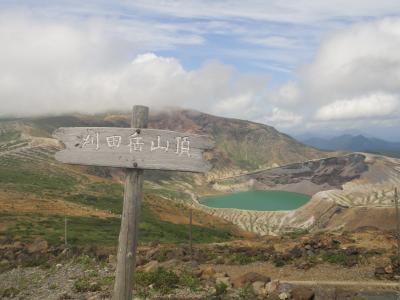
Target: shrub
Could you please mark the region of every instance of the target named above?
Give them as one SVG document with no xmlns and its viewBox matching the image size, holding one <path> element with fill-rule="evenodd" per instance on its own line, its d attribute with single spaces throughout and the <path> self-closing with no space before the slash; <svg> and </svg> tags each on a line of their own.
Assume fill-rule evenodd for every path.
<svg viewBox="0 0 400 300">
<path fill-rule="evenodd" d="M 174 272 L 166 270 L 160 266 L 156 271 L 147 273 L 143 272 L 137 272 L 135 275 L 135 283 L 140 287 L 147 287 L 150 285 L 152 285 L 154 289 L 158 291 L 162 294 L 168 294 L 172 289 L 176 288 L 179 282 L 179 278 Z"/>
<path fill-rule="evenodd" d="M 215 285 L 215 291 L 216 289 L 215 294 L 216 296 L 220 296 L 226 294 L 228 286 L 223 282 L 220 282 Z"/>
<path fill-rule="evenodd" d="M 179 285 L 184 287 L 188 287 L 191 291 L 197 291 L 200 286 L 200 280 L 192 274 L 190 273 L 185 272 L 181 274 L 180 273 L 179 281 Z"/>
<path fill-rule="evenodd" d="M 245 300 L 253 298 L 255 295 L 254 291 L 251 284 L 246 284 L 244 287 L 239 289 L 239 298 Z"/>
<path fill-rule="evenodd" d="M 339 252 L 338 253 L 334 253 L 328 254 L 323 255 L 323 260 L 333 264 L 337 264 L 350 267 L 353 266 L 358 263 L 359 259 L 359 255 L 346 255 L 345 253 Z"/>
</svg>

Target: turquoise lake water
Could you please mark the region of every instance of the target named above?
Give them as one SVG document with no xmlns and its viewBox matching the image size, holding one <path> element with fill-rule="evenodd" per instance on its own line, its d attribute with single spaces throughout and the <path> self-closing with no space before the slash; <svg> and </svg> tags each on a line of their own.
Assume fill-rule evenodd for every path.
<svg viewBox="0 0 400 300">
<path fill-rule="evenodd" d="M 270 211 L 291 210 L 296 209 L 307 203 L 311 197 L 307 195 L 293 192 L 279 191 L 249 191 L 245 192 L 239 192 L 223 195 L 204 197 L 200 199 L 201 203 L 207 206 L 217 208 L 232 208 L 262 211 Z"/>
</svg>

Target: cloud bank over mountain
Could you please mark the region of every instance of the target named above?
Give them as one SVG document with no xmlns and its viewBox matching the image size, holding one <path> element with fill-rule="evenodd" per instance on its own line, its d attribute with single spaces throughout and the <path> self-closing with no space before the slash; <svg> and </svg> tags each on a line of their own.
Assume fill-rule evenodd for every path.
<svg viewBox="0 0 400 300">
<path fill-rule="evenodd" d="M 381 18 L 376 20 L 363 20 L 331 32 L 322 40 L 311 60 L 298 66 L 292 77 L 278 85 L 269 84 L 274 73 L 244 72 L 232 64 L 215 60 L 209 60 L 191 68 L 186 67 L 178 57 L 158 53 L 175 49 L 184 45 L 193 47 L 205 43 L 205 37 L 198 27 L 190 27 L 187 31 L 160 23 L 151 26 L 142 21 L 129 21 L 109 17 L 87 18 L 44 18 L 30 11 L 10 9 L 0 12 L 0 116 L 22 116 L 76 112 L 95 113 L 111 110 L 127 110 L 134 104 L 144 104 L 157 108 L 176 106 L 195 109 L 224 116 L 243 118 L 266 123 L 290 130 L 324 128 L 361 128 L 372 125 L 386 127 L 400 126 L 400 30 L 400 17 Z M 296 47 L 296 43 L 279 36 L 271 36 L 260 39 L 248 36 L 249 43 L 266 45 L 270 47 Z M 312 17 L 306 14 L 297 22 L 312 23 Z M 188 14 L 195 13 L 191 10 L 181 13 Z M 221 30 L 222 24 L 213 24 Z M 210 16 L 206 9 L 202 14 Z M 252 16 L 259 19 L 263 16 Z"/>
</svg>

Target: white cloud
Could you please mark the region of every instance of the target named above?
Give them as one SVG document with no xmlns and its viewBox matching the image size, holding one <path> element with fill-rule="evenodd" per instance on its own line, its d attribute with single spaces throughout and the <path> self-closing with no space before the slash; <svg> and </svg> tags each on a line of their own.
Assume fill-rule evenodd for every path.
<svg viewBox="0 0 400 300">
<path fill-rule="evenodd" d="M 145 43 L 147 33 L 127 39 L 125 29 L 118 28 L 122 31 L 120 35 L 110 34 L 106 21 L 98 20 L 71 24 L 66 22 L 39 21 L 29 15 L 22 14 L 4 15 L 0 16 L 0 109 L 0 115 L 17 115 L 21 116 L 54 113 L 76 112 L 95 113 L 110 110 L 130 109 L 133 104 L 143 104 L 159 108 L 170 106 L 177 106 L 230 116 L 241 116 L 246 109 L 250 111 L 264 91 L 268 77 L 259 75 L 253 76 L 240 74 L 233 66 L 211 61 L 194 70 L 186 70 L 177 58 L 159 56 L 150 52 L 140 53 L 144 45 L 137 46 L 139 40 Z M 154 42 L 148 47 L 153 47 Z"/>
<path fill-rule="evenodd" d="M 281 109 L 275 106 L 272 110 L 271 114 L 267 115 L 264 119 L 267 124 L 277 125 L 282 128 L 292 127 L 297 125 L 301 123 L 303 121 L 303 117 L 300 115 L 293 112 Z"/>
<path fill-rule="evenodd" d="M 247 41 L 255 44 L 264 46 L 268 47 L 279 48 L 293 48 L 298 47 L 297 42 L 296 40 L 281 36 L 267 36 L 265 37 L 254 37 L 246 38 Z"/>
<path fill-rule="evenodd" d="M 341 98 L 354 97 L 381 90 L 390 93 L 400 93 L 400 82 L 400 18 L 387 18 L 382 20 L 357 24 L 336 33 L 322 43 L 312 64 L 304 68 L 302 75 L 304 87 L 308 93 L 308 97 L 320 102 L 328 102 Z"/>
<path fill-rule="evenodd" d="M 322 121 L 337 120 L 359 119 L 362 118 L 387 117 L 396 112 L 399 107 L 399 101 L 396 96 L 382 93 L 375 93 L 377 94 L 372 94 L 362 97 L 353 99 L 339 100 L 322 107 L 316 112 L 315 118 Z"/>
<path fill-rule="evenodd" d="M 273 101 L 282 105 L 287 106 L 293 106 L 299 103 L 301 94 L 300 91 L 298 84 L 292 81 L 291 81 L 284 84 L 278 88 L 276 96 L 273 99 Z"/>
</svg>

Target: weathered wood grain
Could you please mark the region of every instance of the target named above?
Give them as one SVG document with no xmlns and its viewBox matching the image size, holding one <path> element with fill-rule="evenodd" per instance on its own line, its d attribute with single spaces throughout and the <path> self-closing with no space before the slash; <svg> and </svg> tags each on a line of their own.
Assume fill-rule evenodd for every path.
<svg viewBox="0 0 400 300">
<path fill-rule="evenodd" d="M 205 136 L 164 130 L 150 129 L 95 127 L 72 127 L 70 128 L 60 128 L 54 132 L 53 136 L 58 139 L 65 145 L 66 149 L 56 153 L 56 159 L 64 163 L 132 168 L 174 170 L 196 172 L 205 172 L 209 170 L 211 165 L 203 159 L 203 152 L 214 147 L 214 143 L 209 137 Z"/>
<path fill-rule="evenodd" d="M 139 221 L 141 203 L 143 196 L 143 170 L 139 169 L 127 169 L 125 182 L 123 208 L 119 238 L 116 272 L 113 297 L 114 300 L 132 300 L 133 276 L 135 271 L 136 255 L 136 250 L 138 241 Z M 136 106 L 133 108 L 132 121 L 132 126 L 147 127 L 148 119 L 148 108 L 143 106 Z"/>
</svg>

